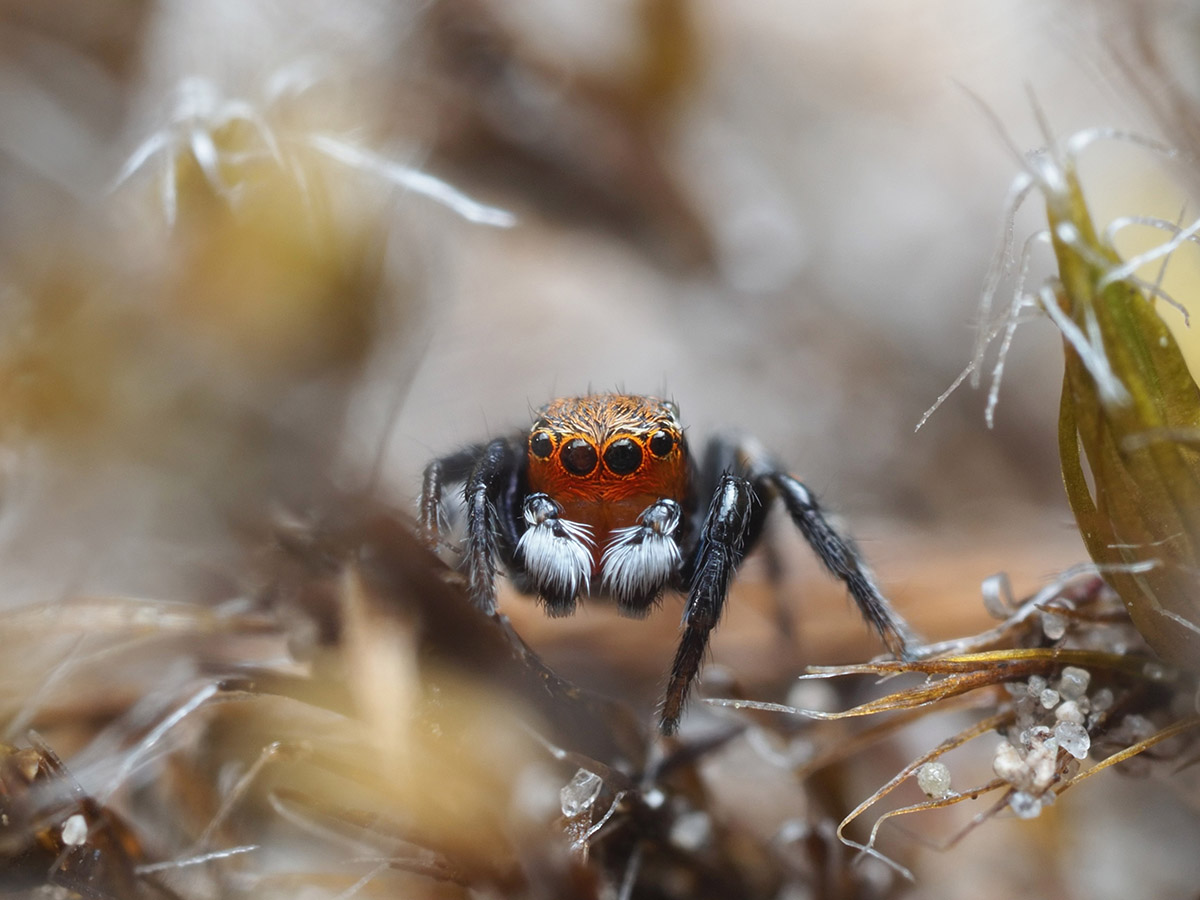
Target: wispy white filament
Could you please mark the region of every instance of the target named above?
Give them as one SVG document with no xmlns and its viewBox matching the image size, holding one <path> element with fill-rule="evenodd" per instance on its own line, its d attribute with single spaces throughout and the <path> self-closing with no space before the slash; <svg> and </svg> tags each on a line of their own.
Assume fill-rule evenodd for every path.
<svg viewBox="0 0 1200 900">
<path fill-rule="evenodd" d="M 315 149 L 333 159 L 355 168 L 373 173 L 403 188 L 433 199 L 472 223 L 498 227 L 510 227 L 516 223 L 516 217 L 508 211 L 479 203 L 446 182 L 418 169 L 403 165 L 378 154 L 325 135 L 311 135 L 306 142 Z"/>
<path fill-rule="evenodd" d="M 1094 346 L 1074 322 L 1061 309 L 1052 289 L 1045 285 L 1038 294 L 1042 307 L 1072 346 L 1091 375 L 1104 401 L 1118 405 L 1125 405 L 1130 399 L 1128 392 L 1116 377 L 1101 344 Z"/>
</svg>

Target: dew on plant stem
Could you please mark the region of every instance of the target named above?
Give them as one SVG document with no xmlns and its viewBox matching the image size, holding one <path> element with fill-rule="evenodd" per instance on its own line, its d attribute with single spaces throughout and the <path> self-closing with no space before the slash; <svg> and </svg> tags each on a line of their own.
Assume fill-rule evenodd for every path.
<svg viewBox="0 0 1200 900">
<path fill-rule="evenodd" d="M 1087 757 L 1090 747 L 1090 737 L 1082 725 L 1068 721 L 1060 721 L 1054 730 L 1059 746 L 1077 759 L 1083 759 Z"/>
<path fill-rule="evenodd" d="M 563 815 L 570 818 L 575 817 L 590 809 L 599 794 L 603 784 L 602 779 L 593 773 L 581 768 L 577 772 L 571 781 L 561 789 L 560 796 L 561 806 Z"/>
<path fill-rule="evenodd" d="M 1055 717 L 1060 722 L 1066 722 L 1081 726 L 1084 724 L 1086 718 L 1078 703 L 1073 700 L 1069 700 L 1060 704 L 1055 710 Z"/>
<path fill-rule="evenodd" d="M 1037 796 L 1025 791 L 1016 791 L 1009 797 L 1009 806 L 1018 817 L 1024 819 L 1029 819 L 1039 817 L 1042 806 L 1042 800 Z"/>
<path fill-rule="evenodd" d="M 921 790 L 928 796 L 935 799 L 943 799 L 951 793 L 951 774 L 949 769 L 943 762 L 927 762 L 917 770 L 917 783 Z"/>
<path fill-rule="evenodd" d="M 1068 623 L 1066 618 L 1056 613 L 1049 611 L 1044 611 L 1041 618 L 1043 632 L 1046 638 L 1050 640 L 1059 640 L 1065 635 Z"/>
<path fill-rule="evenodd" d="M 1090 672 L 1078 667 L 1068 666 L 1063 669 L 1057 686 L 1058 691 L 1065 700 L 1077 700 L 1084 696 L 1090 681 Z"/>
</svg>

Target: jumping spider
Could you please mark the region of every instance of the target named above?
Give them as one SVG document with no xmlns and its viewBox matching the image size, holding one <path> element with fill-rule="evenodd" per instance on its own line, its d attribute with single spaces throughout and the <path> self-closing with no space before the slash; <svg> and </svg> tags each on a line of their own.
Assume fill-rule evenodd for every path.
<svg viewBox="0 0 1200 900">
<path fill-rule="evenodd" d="M 421 529 L 431 548 L 438 545 L 443 487 L 463 482 L 467 519 L 464 559 L 472 600 L 488 614 L 495 610 L 496 561 L 501 560 L 520 591 L 538 596 L 551 616 L 571 615 L 579 595 L 601 594 L 614 598 L 622 615 L 644 617 L 666 587 L 688 594 L 681 635 L 660 713 L 660 732 L 675 733 L 689 689 L 700 667 L 710 633 L 720 619 L 734 571 L 762 533 L 771 501 L 777 497 L 828 570 L 846 583 L 851 596 L 894 655 L 912 656 L 917 638 L 883 596 L 851 541 L 833 528 L 804 484 L 786 472 L 751 439 L 711 438 L 698 466 L 691 458 L 675 402 L 623 393 L 557 399 L 541 409 L 529 433 L 491 440 L 432 461 L 425 469 L 420 507 Z"/>
</svg>

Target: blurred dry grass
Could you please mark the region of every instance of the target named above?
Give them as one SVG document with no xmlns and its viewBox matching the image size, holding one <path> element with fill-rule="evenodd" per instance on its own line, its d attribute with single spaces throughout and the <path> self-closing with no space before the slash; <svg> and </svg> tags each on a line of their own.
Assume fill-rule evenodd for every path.
<svg viewBox="0 0 1200 900">
<path fill-rule="evenodd" d="M 883 867 L 852 865 L 831 824 L 943 734 L 928 724 L 800 782 L 786 758 L 835 746 L 849 730 L 721 732 L 732 720 L 697 704 L 681 745 L 657 746 L 646 731 L 677 629 L 677 599 L 640 624 L 595 607 L 554 622 L 515 595 L 501 600 L 517 636 L 470 613 L 453 578 L 409 544 L 404 525 L 424 461 L 461 443 L 526 425 L 530 407 L 591 386 L 673 394 L 697 437 L 728 427 L 754 431 L 846 518 L 899 607 L 931 639 L 986 628 L 979 582 L 1005 569 L 1023 595 L 1084 556 L 1062 496 L 1053 438 L 1060 362 L 1053 331 L 1033 326 L 1012 352 L 994 431 L 983 428 L 983 396 L 961 391 L 914 438 L 912 426 L 970 357 L 972 315 L 1014 164 L 954 81 L 982 95 L 1021 147 L 1038 142 L 1023 86 L 1032 84 L 1060 133 L 1100 124 L 1159 130 L 1187 145 L 1190 45 L 1196 26 L 1183 6 L 945 3 L 754 4 L 628 0 L 580 9 L 555 0 L 511 6 L 466 0 L 421 3 L 88 3 L 87 9 L 12 0 L 0 4 L 0 617 L 0 741 L 22 745 L 34 727 L 93 798 L 127 820 L 138 846 L 103 844 L 121 830 L 89 813 L 89 840 L 122 876 L 71 859 L 76 881 L 34 888 L 74 845 L 44 816 L 0 836 L 0 890 L 156 896 L 619 896 L 628 872 L 633 896 L 884 897 L 910 890 Z M 886 848 L 917 873 L 916 896 L 1174 897 L 1200 883 L 1193 848 L 1199 823 L 1177 789 L 1111 775 L 1074 792 L 1035 822 L 994 821 L 945 854 L 921 846 L 941 825 L 892 836 Z M 773 587 L 761 557 L 748 563 L 714 647 L 704 693 L 784 701 L 804 665 L 860 662 L 879 648 L 797 538 L 781 526 L 772 535 L 785 577 Z M 335 160 L 313 138 L 333 139 L 433 174 L 519 217 L 512 230 L 475 225 L 371 168 Z M 1102 217 L 1135 211 L 1175 219 L 1181 190 L 1102 151 L 1089 174 Z M 564 821 L 559 792 L 580 768 L 603 774 L 600 792 Z M 70 813 L 80 802 L 61 773 L 29 808 Z M 242 846 L 255 849 L 192 867 L 133 868 Z M 25 797 L 24 769 L 4 776 L 0 798 Z M 823 699 L 846 706 L 869 689 L 839 686 Z M 586 842 L 570 843 L 611 808 L 612 822 Z M 1139 79 L 1103 75 L 1114 52 Z M 142 149 L 145 162 L 117 186 L 123 164 Z"/>
</svg>

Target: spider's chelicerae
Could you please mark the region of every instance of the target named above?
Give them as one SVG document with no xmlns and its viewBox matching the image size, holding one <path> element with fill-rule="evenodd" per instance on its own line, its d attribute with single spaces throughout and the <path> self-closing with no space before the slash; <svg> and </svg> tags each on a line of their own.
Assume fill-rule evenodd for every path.
<svg viewBox="0 0 1200 900">
<path fill-rule="evenodd" d="M 807 488 L 784 470 L 751 439 L 711 438 L 698 464 L 690 456 L 676 403 L 644 396 L 605 394 L 556 400 L 541 409 L 529 432 L 472 446 L 430 463 L 425 469 L 419 519 L 427 542 L 437 548 L 443 488 L 462 482 L 467 515 L 464 561 L 473 600 L 488 614 L 495 610 L 497 560 L 504 563 L 518 589 L 538 596 L 551 616 L 571 615 L 579 595 L 600 594 L 614 598 L 621 614 L 644 617 L 666 588 L 688 593 L 681 636 L 661 709 L 660 732 L 674 734 L 692 681 L 698 673 L 710 634 L 720 618 L 733 573 L 763 531 L 770 504 L 778 496 L 794 522 L 829 571 L 845 582 L 854 601 L 894 655 L 909 656 L 917 645 L 914 634 L 884 598 L 850 540 L 834 529 Z"/>
</svg>

